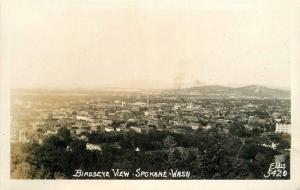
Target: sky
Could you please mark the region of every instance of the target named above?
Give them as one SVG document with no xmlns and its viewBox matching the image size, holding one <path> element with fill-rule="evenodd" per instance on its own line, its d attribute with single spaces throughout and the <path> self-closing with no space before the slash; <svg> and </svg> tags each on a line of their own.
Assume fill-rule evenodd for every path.
<svg viewBox="0 0 300 190">
<path fill-rule="evenodd" d="M 250 9 L 248 10 L 180 8 L 163 4 L 163 8 L 154 4 L 149 6 L 136 3 L 110 4 L 104 1 L 35 1 L 17 2 L 13 0 L 5 2 L 2 20 L 6 61 L 10 63 L 11 71 L 11 82 L 13 88 L 105 88 L 109 87 L 130 88 L 180 88 L 194 86 L 215 84 L 229 86 L 240 86 L 254 84 L 276 87 L 290 87 L 290 16 L 287 11 L 279 10 Z"/>
</svg>

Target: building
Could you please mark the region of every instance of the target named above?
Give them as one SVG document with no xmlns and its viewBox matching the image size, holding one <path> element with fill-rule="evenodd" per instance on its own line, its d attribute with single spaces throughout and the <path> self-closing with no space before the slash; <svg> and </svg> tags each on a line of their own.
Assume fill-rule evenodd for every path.
<svg viewBox="0 0 300 190">
<path fill-rule="evenodd" d="M 140 127 L 136 127 L 132 126 L 131 129 L 133 129 L 135 132 L 140 133 L 142 132 L 142 129 Z"/>
<path fill-rule="evenodd" d="M 88 150 L 92 150 L 92 151 L 96 150 L 97 151 L 101 151 L 102 149 L 100 145 L 88 143 L 86 145 L 86 149 Z"/>
<path fill-rule="evenodd" d="M 271 148 L 275 150 L 276 150 L 277 146 L 277 143 L 276 145 L 273 141 L 270 145 L 268 144 L 263 143 L 262 146 L 265 147 Z"/>
<path fill-rule="evenodd" d="M 206 125 L 208 126 L 202 126 L 203 129 L 208 130 L 212 128 L 210 125 Z"/>
<path fill-rule="evenodd" d="M 197 123 L 190 123 L 190 125 L 193 130 L 197 130 L 199 128 L 199 124 Z"/>
<path fill-rule="evenodd" d="M 79 120 L 91 122 L 94 120 L 90 118 L 85 116 L 76 116 L 76 119 Z"/>
<path fill-rule="evenodd" d="M 22 130 L 19 130 L 18 133 L 18 140 L 20 143 L 24 143 L 28 142 L 26 135 L 26 131 Z"/>
<path fill-rule="evenodd" d="M 291 124 L 284 124 L 276 123 L 276 127 L 275 132 L 278 133 L 286 133 L 290 134 L 290 132 Z"/>
<path fill-rule="evenodd" d="M 114 128 L 112 127 L 105 127 L 104 131 L 105 129 L 105 132 L 113 132 L 114 130 Z"/>
</svg>

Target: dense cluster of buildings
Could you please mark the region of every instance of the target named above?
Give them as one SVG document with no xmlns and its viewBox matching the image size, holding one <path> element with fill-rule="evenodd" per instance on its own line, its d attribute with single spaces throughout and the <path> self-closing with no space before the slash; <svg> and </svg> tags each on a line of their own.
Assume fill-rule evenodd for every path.
<svg viewBox="0 0 300 190">
<path fill-rule="evenodd" d="M 217 127 L 226 134 L 235 121 L 241 124 L 247 131 L 258 130 L 262 133 L 290 133 L 290 109 L 288 100 L 254 100 L 222 99 L 198 99 L 194 97 L 175 96 L 164 96 L 157 94 L 135 94 L 133 95 L 74 96 L 71 98 L 68 96 L 62 96 L 56 97 L 53 95 L 39 99 L 38 95 L 32 96 L 26 98 L 14 97 L 13 102 L 11 137 L 12 142 L 18 142 L 25 143 L 31 140 L 35 140 L 41 144 L 46 137 L 56 133 L 62 127 L 67 127 L 70 131 L 72 136 L 89 142 L 86 134 L 94 132 L 119 133 L 126 131 L 130 131 L 138 133 L 146 133 L 150 130 L 164 130 L 176 133 L 192 133 L 200 128 L 207 130 L 213 127 Z M 87 144 L 87 149 L 96 150 L 100 148 L 92 144 Z"/>
</svg>

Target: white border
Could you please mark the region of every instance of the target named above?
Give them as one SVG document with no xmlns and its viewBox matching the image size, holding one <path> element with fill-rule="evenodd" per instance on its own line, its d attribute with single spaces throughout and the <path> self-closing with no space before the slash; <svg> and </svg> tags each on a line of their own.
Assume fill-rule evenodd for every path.
<svg viewBox="0 0 300 190">
<path fill-rule="evenodd" d="M 0 0 L 1 5 L 0 14 L 0 33 L 1 35 L 0 42 L 0 127 L 1 131 L 0 136 L 0 189 L 45 189 L 107 189 L 197 189 L 291 189 L 300 189 L 300 176 L 299 174 L 300 164 L 299 160 L 300 156 L 300 117 L 298 117 L 300 112 L 300 74 L 300 5 L 299 1 L 259 0 L 261 1 L 239 1 L 235 0 L 227 1 L 218 1 L 214 0 L 210 1 L 205 0 L 199 1 L 169 1 L 165 0 L 159 1 L 151 1 L 147 0 L 141 1 L 104 1 L 88 0 L 84 1 L 77 0 L 71 1 L 75 3 L 85 3 L 89 2 L 104 3 L 106 9 L 115 8 L 123 9 L 133 5 L 137 8 L 142 9 L 150 9 L 154 8 L 163 9 L 167 8 L 184 9 L 219 10 L 289 10 L 292 22 L 290 38 L 291 51 L 290 58 L 291 69 L 292 93 L 291 97 L 292 107 L 292 138 L 291 161 L 291 180 L 185 180 L 89 180 L 11 180 L 9 175 L 10 155 L 10 134 L 10 73 L 9 50 L 9 42 L 2 33 L 5 27 L 3 19 L 8 0 Z M 18 1 L 13 0 L 15 6 L 26 3 L 26 1 Z M 45 0 L 45 3 L 53 2 L 57 3 L 60 1 L 54 0 L 55 1 Z"/>
</svg>

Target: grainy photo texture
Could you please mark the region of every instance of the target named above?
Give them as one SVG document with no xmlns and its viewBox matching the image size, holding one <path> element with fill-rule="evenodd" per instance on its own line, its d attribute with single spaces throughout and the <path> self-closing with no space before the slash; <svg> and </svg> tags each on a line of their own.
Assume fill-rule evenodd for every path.
<svg viewBox="0 0 300 190">
<path fill-rule="evenodd" d="M 291 122 L 290 39 L 290 16 L 287 10 L 211 10 L 147 5 L 127 2 L 120 6 L 110 6 L 101 1 L 77 1 L 45 2 L 31 1 L 27 4 L 13 7 L 15 11 L 7 12 L 10 19 L 5 25 L 9 33 L 11 73 L 10 179 L 136 179 L 148 179 L 165 180 L 170 179 L 193 180 L 216 179 L 254 179 L 283 180 L 290 179 Z"/>
</svg>

